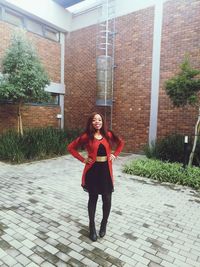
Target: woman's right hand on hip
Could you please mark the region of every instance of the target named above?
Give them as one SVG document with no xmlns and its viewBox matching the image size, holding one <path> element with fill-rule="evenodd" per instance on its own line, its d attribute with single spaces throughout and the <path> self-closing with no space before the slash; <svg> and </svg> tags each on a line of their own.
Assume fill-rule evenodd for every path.
<svg viewBox="0 0 200 267">
<path fill-rule="evenodd" d="M 85 157 L 84 163 L 87 164 L 92 164 L 93 162 L 93 160 L 91 158 L 87 157 L 86 159 Z"/>
</svg>

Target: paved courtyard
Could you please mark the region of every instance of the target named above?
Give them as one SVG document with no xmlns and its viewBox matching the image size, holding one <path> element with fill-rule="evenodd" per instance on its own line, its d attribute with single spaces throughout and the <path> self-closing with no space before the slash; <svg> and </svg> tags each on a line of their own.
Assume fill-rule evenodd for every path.
<svg viewBox="0 0 200 267">
<path fill-rule="evenodd" d="M 59 158 L 13 166 L 6 164 L 0 163 L 0 266 L 28 267 L 75 266 L 80 267 L 84 266 L 93 267 L 99 266 L 112 267 L 118 266 L 131 267 L 135 266 L 140 267 L 148 266 L 153 267 L 161 266 L 168 267 L 200 267 L 200 194 L 191 188 L 158 183 L 147 179 L 121 173 L 122 165 L 136 155 L 118 157 L 114 164 L 115 182 L 115 189 L 112 200 L 112 208 L 106 236 L 96 242 L 90 241 L 87 236 L 88 219 L 87 214 L 87 194 L 80 186 L 83 164 L 69 155 Z M 101 199 L 99 197 L 96 218 L 96 223 L 98 230 L 101 219 Z"/>
</svg>

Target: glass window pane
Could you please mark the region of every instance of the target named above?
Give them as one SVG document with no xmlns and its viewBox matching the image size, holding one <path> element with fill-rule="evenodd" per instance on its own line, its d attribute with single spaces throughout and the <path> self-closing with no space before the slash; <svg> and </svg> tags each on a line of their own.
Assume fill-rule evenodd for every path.
<svg viewBox="0 0 200 267">
<path fill-rule="evenodd" d="M 52 30 L 48 28 L 45 28 L 45 37 L 49 38 L 55 41 L 59 41 L 59 33 L 56 31 Z"/>
<path fill-rule="evenodd" d="M 32 20 L 28 19 L 26 19 L 26 28 L 30 31 L 31 31 L 40 35 L 43 35 L 42 25 Z"/>
<path fill-rule="evenodd" d="M 0 5 L 0 18 L 2 21 L 2 7 Z"/>
<path fill-rule="evenodd" d="M 59 105 L 59 94 L 52 93 L 51 96 L 50 103 L 53 104 Z"/>
<path fill-rule="evenodd" d="M 5 20 L 15 25 L 19 26 L 23 26 L 23 18 L 20 16 L 9 10 L 5 10 Z"/>
</svg>

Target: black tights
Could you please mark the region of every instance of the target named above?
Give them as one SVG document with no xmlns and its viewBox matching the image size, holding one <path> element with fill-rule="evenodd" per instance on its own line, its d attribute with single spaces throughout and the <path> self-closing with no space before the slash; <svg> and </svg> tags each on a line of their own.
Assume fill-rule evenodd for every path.
<svg viewBox="0 0 200 267">
<path fill-rule="evenodd" d="M 96 206 L 98 198 L 98 194 L 90 194 L 89 192 L 88 208 L 88 212 L 90 225 L 94 225 L 95 223 L 95 218 Z M 107 194 L 103 194 L 102 196 L 102 200 L 103 204 L 102 203 L 103 216 L 102 223 L 106 224 L 110 213 L 111 205 L 111 193 Z"/>
</svg>

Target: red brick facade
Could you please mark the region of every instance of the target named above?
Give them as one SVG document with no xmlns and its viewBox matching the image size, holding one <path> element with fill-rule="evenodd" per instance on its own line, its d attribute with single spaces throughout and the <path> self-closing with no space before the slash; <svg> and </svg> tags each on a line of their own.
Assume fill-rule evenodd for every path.
<svg viewBox="0 0 200 267">
<path fill-rule="evenodd" d="M 65 107 L 65 127 L 71 128 L 72 127 L 82 127 L 85 125 L 85 121 L 89 114 L 94 110 L 94 106 L 96 94 L 96 26 L 91 26 L 74 32 L 73 32 L 68 35 L 66 39 L 66 45 L 65 78 L 66 84 Z"/>
<path fill-rule="evenodd" d="M 46 39 L 38 35 L 30 33 L 27 34 L 34 46 L 37 50 L 42 63 L 43 63 L 50 77 L 51 81 L 56 82 L 60 82 L 60 44 L 56 42 Z M 60 111 L 60 106 L 37 106 L 25 105 L 22 110 L 23 127 L 27 128 L 34 127 L 44 127 L 48 126 L 59 127 L 59 122 L 56 116 Z M 17 113 L 16 106 L 10 104 L 8 105 L 0 103 L 0 133 L 8 129 L 17 128 Z M 13 31 L 17 28 L 11 24 L 0 21 L 0 36 L 2 36 L 0 44 L 0 61 L 1 61 L 10 42 L 11 35 Z"/>
<path fill-rule="evenodd" d="M 51 126 L 55 128 L 59 128 L 60 127 L 59 122 L 56 116 L 60 111 L 60 107 L 58 106 L 39 106 L 25 105 L 22 109 L 22 114 L 23 128 L 43 127 L 47 127 Z M 17 107 L 16 105 L 6 104 L 1 104 L 0 107 L 0 126 L 1 132 L 4 132 L 9 129 L 17 129 Z"/>
<path fill-rule="evenodd" d="M 124 138 L 126 151 L 136 152 L 141 151 L 144 145 L 148 143 L 150 114 L 151 82 L 153 41 L 154 13 L 154 6 L 116 18 L 115 62 L 116 66 L 114 74 L 114 91 L 112 115 L 112 128 Z M 161 48 L 160 81 L 157 137 L 160 138 L 175 132 L 192 135 L 198 112 L 193 108 L 178 109 L 173 107 L 164 90 L 164 81 L 176 74 L 179 69 L 179 65 L 183 60 L 185 52 L 190 54 L 192 66 L 200 69 L 200 49 L 199 45 L 200 35 L 200 0 L 179 0 L 175 1 L 169 0 L 163 5 L 163 18 Z M 105 108 L 96 106 L 96 46 L 97 24 L 70 33 L 66 36 L 65 49 L 65 82 L 66 86 L 65 105 L 65 128 L 71 128 L 84 127 L 88 116 L 95 110 L 105 113 Z M 52 81 L 60 83 L 60 66 L 61 62 L 60 55 L 60 44 L 31 33 L 27 34 L 33 41 Z M 56 113 L 60 113 L 59 107 L 31 106 L 25 106 L 23 111 L 24 127 L 30 127 L 51 125 L 57 127 Z M 15 107 L 10 105 L 1 105 L 0 112 L 0 130 L 15 127 L 16 121 L 11 114 L 15 113 Z M 0 61 L 9 43 L 11 32 L 15 27 L 0 21 L 0 36 L 3 36 L 0 45 Z M 106 110 L 107 119 L 110 125 L 111 121 L 110 108 Z"/>
<path fill-rule="evenodd" d="M 155 10 L 151 7 L 116 19 L 116 28 L 117 30 L 115 52 L 115 62 L 117 66 L 115 70 L 114 89 L 114 98 L 112 122 L 113 130 L 120 134 L 125 139 L 126 143 L 125 149 L 131 151 L 137 151 L 148 141 L 148 129 L 149 123 L 151 72 L 152 50 L 153 20 Z M 65 125 L 71 127 L 84 127 L 87 117 L 93 110 L 98 110 L 104 113 L 104 108 L 95 107 L 97 89 L 96 82 L 96 26 L 92 26 L 71 33 L 66 40 L 66 52 L 67 56 L 65 70 L 66 89 L 65 106 Z M 108 120 L 110 120 L 110 115 L 108 114 Z"/>
<path fill-rule="evenodd" d="M 118 18 L 116 21 L 116 28 L 117 32 L 116 39 L 115 62 L 117 66 L 115 72 L 114 94 L 113 115 L 113 130 L 123 136 L 126 144 L 125 149 L 132 151 L 137 151 L 141 149 L 143 145 L 147 143 L 148 139 L 148 132 L 150 112 L 150 97 L 151 75 L 152 53 L 153 24 L 154 14 L 154 10 L 152 7 Z"/>
<path fill-rule="evenodd" d="M 122 135 L 126 143 L 125 150 L 137 152 L 141 150 L 148 141 L 149 128 L 151 85 L 152 57 L 154 13 L 154 7 L 150 7 L 121 17 L 116 18 L 116 23 L 115 62 L 117 66 L 115 70 L 114 89 L 114 98 L 112 122 L 113 130 Z M 200 51 L 199 47 L 200 31 L 200 2 L 197 0 L 169 1 L 164 4 L 162 33 L 161 56 L 159 104 L 158 117 L 158 139 L 171 133 L 176 132 L 187 134 L 192 134 L 197 116 L 193 108 L 185 108 L 184 111 L 173 108 L 163 88 L 164 81 L 176 73 L 185 53 L 190 52 L 193 66 L 200 68 Z M 67 87 L 65 101 L 65 125 L 69 127 L 84 127 L 87 116 L 94 110 L 100 110 L 95 105 L 96 89 L 96 39 L 96 25 L 72 32 L 66 39 L 66 55 L 65 78 Z"/>
<path fill-rule="evenodd" d="M 194 126 L 197 119 L 198 111 L 193 108 L 186 107 L 184 108 L 173 108 L 173 107 L 163 88 L 164 81 L 172 76 L 179 71 L 179 66 L 182 62 L 185 54 L 189 53 L 192 67 L 200 69 L 200 17 L 200 1 L 196 0 L 188 1 L 177 0 L 179 1 L 172 1 L 164 3 L 164 13 L 162 34 L 161 55 L 161 68 L 160 85 L 159 106 L 158 129 L 158 137 L 162 137 L 174 132 L 178 132 L 184 134 L 194 134 Z"/>
<path fill-rule="evenodd" d="M 47 71 L 49 75 L 51 80 L 55 82 L 60 82 L 60 66 L 61 62 L 60 53 L 60 43 L 52 41 L 43 37 L 39 36 L 39 35 L 28 32 L 27 34 L 32 43 L 36 49 L 42 63 Z M 4 21 L 0 21 L 0 34 L 1 38 L 0 47 L 0 61 L 1 61 L 4 55 L 6 50 L 9 45 L 11 36 L 13 31 L 14 31 L 18 28 Z M 1 65 L 0 68 L 1 70 Z"/>
</svg>

